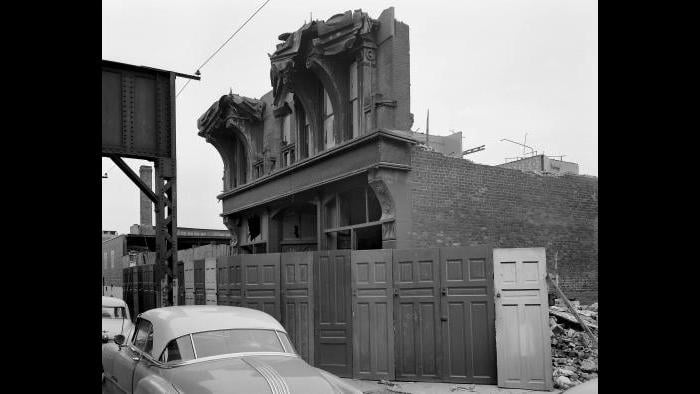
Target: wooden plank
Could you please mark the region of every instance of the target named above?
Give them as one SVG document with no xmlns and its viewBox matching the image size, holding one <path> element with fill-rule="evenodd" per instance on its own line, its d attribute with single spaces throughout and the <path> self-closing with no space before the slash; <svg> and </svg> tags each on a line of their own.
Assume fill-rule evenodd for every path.
<svg viewBox="0 0 700 394">
<path fill-rule="evenodd" d="M 552 284 L 559 295 L 578 322 L 584 329 L 597 348 L 598 346 L 598 341 L 597 337 L 593 334 L 588 326 L 581 318 L 579 314 L 564 294 L 559 287 L 551 278 L 548 273 L 545 278 Z"/>
</svg>

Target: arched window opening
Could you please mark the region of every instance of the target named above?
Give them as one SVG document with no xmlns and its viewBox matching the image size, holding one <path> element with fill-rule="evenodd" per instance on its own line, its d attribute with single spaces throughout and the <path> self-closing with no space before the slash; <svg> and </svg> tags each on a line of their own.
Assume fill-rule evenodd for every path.
<svg viewBox="0 0 700 394">
<path fill-rule="evenodd" d="M 352 62 L 349 67 L 349 100 L 351 120 L 351 138 L 357 138 L 360 134 L 360 113 L 358 92 L 359 88 L 358 73 L 357 62 Z"/>
<path fill-rule="evenodd" d="M 233 183 L 234 188 L 247 183 L 247 153 L 245 147 L 240 139 L 240 137 L 236 137 L 236 151 L 235 156 L 233 160 L 234 165 L 233 172 L 234 176 Z"/>
<path fill-rule="evenodd" d="M 213 143 L 219 152 L 224 163 L 224 190 L 227 191 L 237 187 L 246 183 L 248 179 L 248 154 L 246 146 L 242 138 L 237 131 L 230 129 L 222 129 L 212 134 L 214 141 Z"/>
<path fill-rule="evenodd" d="M 294 100 L 294 111 L 296 123 L 296 128 L 298 132 L 298 155 L 299 159 L 304 159 L 310 157 L 314 152 L 314 140 L 312 132 L 311 121 L 299 99 L 295 95 Z"/>
<path fill-rule="evenodd" d="M 323 211 L 325 222 L 324 228 L 326 248 L 330 250 L 339 249 L 351 249 L 355 250 L 366 249 L 380 249 L 382 245 L 381 221 L 381 208 L 378 200 L 373 190 L 367 186 L 335 194 L 326 201 L 323 207 Z"/>
<path fill-rule="evenodd" d="M 335 146 L 336 142 L 334 132 L 334 113 L 331 101 L 327 91 L 323 88 L 323 96 L 322 111 L 323 117 L 324 139 L 324 145 L 325 149 L 329 149 Z"/>
<path fill-rule="evenodd" d="M 238 230 L 239 252 L 245 254 L 252 254 L 267 253 L 267 243 L 263 234 L 262 225 L 263 219 L 260 214 L 252 213 L 251 214 L 245 215 Z"/>
<path fill-rule="evenodd" d="M 287 114 L 282 119 L 282 132 L 281 167 L 285 167 L 289 166 L 295 162 L 296 150 L 296 141 L 297 139 L 292 127 L 292 118 L 291 114 Z"/>
</svg>

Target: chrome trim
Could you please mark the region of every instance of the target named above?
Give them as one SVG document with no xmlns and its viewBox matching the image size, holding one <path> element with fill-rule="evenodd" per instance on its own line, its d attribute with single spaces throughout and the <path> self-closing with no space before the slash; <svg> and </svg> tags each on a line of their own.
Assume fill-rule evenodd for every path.
<svg viewBox="0 0 700 394">
<path fill-rule="evenodd" d="M 284 343 L 281 339 L 279 333 L 279 331 L 275 330 L 276 335 L 278 340 L 282 346 L 283 349 L 287 352 L 289 351 L 284 344 Z"/>
<path fill-rule="evenodd" d="M 148 361 L 157 365 L 162 365 L 164 364 L 155 359 L 149 354 L 137 348 L 132 345 L 128 345 L 129 349 L 134 352 L 140 355 L 142 357 L 138 360 L 133 360 L 136 361 L 140 361 L 145 358 Z"/>
<path fill-rule="evenodd" d="M 157 363 L 163 368 L 171 368 L 183 366 L 200 363 L 202 362 L 213 361 L 232 358 L 250 357 L 259 356 L 282 356 L 289 357 L 300 358 L 299 355 L 295 354 L 279 352 L 248 352 L 246 353 L 235 353 L 220 355 L 204 357 L 185 361 L 180 361 L 169 364 Z"/>
<path fill-rule="evenodd" d="M 182 366 L 193 364 L 200 362 L 213 361 L 223 359 L 253 356 L 267 356 L 271 355 L 276 356 L 283 356 L 300 358 L 300 356 L 291 349 L 287 349 L 283 341 L 279 338 L 280 333 L 284 333 L 286 336 L 286 332 L 275 329 L 259 329 L 262 330 L 271 330 L 275 332 L 280 343 L 285 352 L 244 352 L 224 354 L 199 358 L 193 341 L 193 333 L 187 334 L 190 338 L 190 339 L 195 359 L 183 361 L 176 361 L 165 363 L 156 359 L 136 348 L 131 343 L 127 345 L 131 350 L 142 354 L 150 361 L 158 367 L 167 369 Z M 223 330 L 212 330 L 210 331 L 205 331 L 203 332 L 221 331 Z"/>
<path fill-rule="evenodd" d="M 282 345 L 283 349 L 288 353 L 295 353 L 294 349 L 288 349 L 284 341 L 281 340 L 281 335 L 280 337 L 281 332 L 276 330 L 275 331 L 277 335 L 278 339 Z M 290 342 L 290 339 L 287 337 L 288 342 Z M 285 335 L 287 334 L 285 333 L 284 333 Z"/>
<path fill-rule="evenodd" d="M 196 358 L 197 360 L 197 354 L 195 346 L 193 341 L 193 337 L 191 333 L 189 335 L 191 341 L 191 345 L 193 350 L 195 360 Z"/>
<path fill-rule="evenodd" d="M 290 394 L 289 388 L 286 382 L 279 372 L 263 361 L 252 358 L 251 359 L 243 358 L 244 363 L 245 362 L 254 369 L 265 379 L 273 394 Z"/>
</svg>

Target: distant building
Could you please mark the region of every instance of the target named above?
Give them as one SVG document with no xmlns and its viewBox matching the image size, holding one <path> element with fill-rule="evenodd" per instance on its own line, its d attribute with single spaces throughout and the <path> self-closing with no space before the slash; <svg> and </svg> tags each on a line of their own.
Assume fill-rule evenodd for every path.
<svg viewBox="0 0 700 394">
<path fill-rule="evenodd" d="M 117 236 L 117 231 L 107 231 L 103 230 L 102 233 L 102 241 L 105 241 L 112 238 Z"/>
<path fill-rule="evenodd" d="M 501 167 L 521 170 L 524 171 L 531 171 L 543 174 L 556 175 L 560 175 L 569 174 L 578 175 L 579 171 L 578 164 L 576 163 L 553 159 L 544 155 L 537 155 L 497 165 Z"/>
<path fill-rule="evenodd" d="M 122 277 L 122 269 L 130 266 L 155 263 L 155 254 L 156 246 L 154 234 L 135 234 L 122 234 L 103 241 L 102 246 L 102 261 L 103 283 L 105 295 L 121 297 Z M 217 245 L 229 245 L 231 241 L 231 236 L 228 230 L 189 228 L 178 227 L 177 231 L 178 243 L 178 250 L 182 250 L 210 244 Z"/>
<path fill-rule="evenodd" d="M 103 231 L 102 256 L 103 289 L 105 295 L 121 297 L 123 272 L 123 268 L 135 265 L 155 263 L 156 240 L 154 227 L 152 223 L 152 201 L 140 192 L 140 224 L 135 224 L 130 227 L 130 233 L 118 235 L 116 231 Z M 231 233 L 227 230 L 193 228 L 183 227 L 177 227 L 177 243 L 178 251 L 204 245 L 229 245 L 231 241 Z M 140 166 L 140 178 L 150 187 L 152 187 L 152 169 L 148 166 Z"/>
</svg>

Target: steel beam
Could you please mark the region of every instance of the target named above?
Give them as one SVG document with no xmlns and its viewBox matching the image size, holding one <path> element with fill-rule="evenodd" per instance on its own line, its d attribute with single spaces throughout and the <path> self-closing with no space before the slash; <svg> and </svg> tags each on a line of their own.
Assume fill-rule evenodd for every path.
<svg viewBox="0 0 700 394">
<path fill-rule="evenodd" d="M 139 188 L 154 204 L 156 220 L 156 263 L 165 268 L 165 277 L 161 289 L 162 298 L 156 304 L 160 306 L 172 305 L 177 294 L 173 294 L 173 278 L 177 271 L 176 168 L 175 123 L 176 91 L 174 78 L 179 77 L 200 80 L 200 75 L 191 75 L 164 70 L 102 60 L 102 99 L 103 103 L 102 120 L 102 156 L 110 158 Z M 123 161 L 124 157 L 154 161 L 155 176 L 153 190 L 144 183 Z M 144 108 L 134 106 L 136 94 L 148 98 L 142 102 L 150 104 Z M 138 79 L 142 83 L 135 83 Z M 136 134 L 140 138 L 135 140 Z"/>
<path fill-rule="evenodd" d="M 477 147 L 469 149 L 468 149 L 462 152 L 462 156 L 477 152 L 485 150 L 485 145 L 482 145 Z"/>
<path fill-rule="evenodd" d="M 158 210 L 158 198 L 156 195 L 124 161 L 120 157 L 116 156 L 109 156 L 112 161 L 126 174 L 128 178 L 132 180 L 141 190 L 156 206 L 156 213 Z"/>
</svg>

